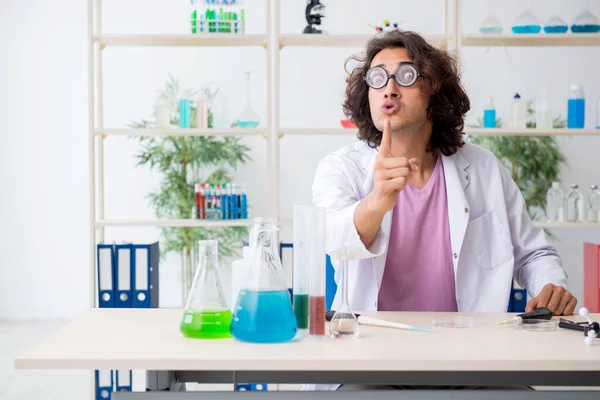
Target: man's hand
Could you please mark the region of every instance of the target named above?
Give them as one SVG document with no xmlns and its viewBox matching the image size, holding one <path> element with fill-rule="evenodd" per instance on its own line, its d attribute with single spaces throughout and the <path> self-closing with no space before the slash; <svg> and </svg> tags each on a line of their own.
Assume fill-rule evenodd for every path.
<svg viewBox="0 0 600 400">
<path fill-rule="evenodd" d="M 574 311 L 577 304 L 577 300 L 571 293 L 561 286 L 556 286 L 553 284 L 547 284 L 542 290 L 539 295 L 529 301 L 526 307 L 526 312 L 530 312 L 539 307 L 545 307 L 553 311 L 554 315 L 571 315 Z"/>
<path fill-rule="evenodd" d="M 393 157 L 391 152 L 392 144 L 391 123 L 386 119 L 384 125 L 380 147 L 374 167 L 374 187 L 369 197 L 369 205 L 372 210 L 377 211 L 382 214 L 392 209 L 396 204 L 397 197 L 400 192 L 407 185 L 411 164 L 415 170 L 416 160 L 413 159 L 409 160 L 405 157 Z"/>
</svg>

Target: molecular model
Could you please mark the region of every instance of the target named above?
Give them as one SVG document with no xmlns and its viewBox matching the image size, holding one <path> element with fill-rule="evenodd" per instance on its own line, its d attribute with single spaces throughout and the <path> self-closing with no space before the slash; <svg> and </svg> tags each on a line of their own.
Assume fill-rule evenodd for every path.
<svg viewBox="0 0 600 400">
<path fill-rule="evenodd" d="M 591 320 L 588 309 L 583 307 L 579 310 L 579 314 L 584 317 L 588 320 L 588 327 L 584 333 L 586 335 L 584 340 L 585 344 L 589 345 L 593 345 L 594 340 L 600 331 L 600 326 L 598 323 Z"/>
</svg>

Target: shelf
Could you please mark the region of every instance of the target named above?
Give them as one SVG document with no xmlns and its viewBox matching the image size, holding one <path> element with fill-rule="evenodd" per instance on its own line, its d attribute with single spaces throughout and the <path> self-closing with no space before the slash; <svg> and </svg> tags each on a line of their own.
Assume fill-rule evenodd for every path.
<svg viewBox="0 0 600 400">
<path fill-rule="evenodd" d="M 354 128 L 328 128 L 324 129 L 316 128 L 283 128 L 279 130 L 284 135 L 352 135 L 356 136 L 358 129 Z"/>
<path fill-rule="evenodd" d="M 267 129 L 259 128 L 242 128 L 220 129 L 183 129 L 179 128 L 163 129 L 132 129 L 97 129 L 93 132 L 98 135 L 115 136 L 176 136 L 180 137 L 195 136 L 244 136 L 267 135 Z"/>
<path fill-rule="evenodd" d="M 534 225 L 541 228 L 600 228 L 600 222 L 558 222 L 538 221 L 534 221 Z"/>
<path fill-rule="evenodd" d="M 543 33 L 535 34 L 466 34 L 462 36 L 462 46 L 544 46 L 600 46 L 600 34 L 547 34 Z"/>
<path fill-rule="evenodd" d="M 521 129 L 484 128 L 465 128 L 464 130 L 465 134 L 472 135 L 499 136 L 593 136 L 600 135 L 600 129 L 537 129 L 533 128 Z"/>
<path fill-rule="evenodd" d="M 258 34 L 232 34 L 220 33 L 218 34 L 178 35 L 126 34 L 102 34 L 94 35 L 94 40 L 104 46 L 146 46 L 163 47 L 192 46 L 215 47 L 256 47 L 263 46 L 267 41 L 267 36 Z"/>
<path fill-rule="evenodd" d="M 369 40 L 373 38 L 373 34 L 354 35 L 334 34 L 280 34 L 280 43 L 282 46 L 297 47 L 352 47 L 363 48 Z M 452 37 L 441 35 L 431 35 L 424 38 L 434 46 L 439 47 L 446 43 Z"/>
<path fill-rule="evenodd" d="M 203 220 L 181 219 L 174 219 L 170 220 L 164 219 L 166 220 L 100 220 L 95 223 L 95 227 L 131 227 L 135 226 L 158 227 L 214 227 L 231 227 L 252 226 L 254 221 L 248 219 L 228 220 Z"/>
</svg>

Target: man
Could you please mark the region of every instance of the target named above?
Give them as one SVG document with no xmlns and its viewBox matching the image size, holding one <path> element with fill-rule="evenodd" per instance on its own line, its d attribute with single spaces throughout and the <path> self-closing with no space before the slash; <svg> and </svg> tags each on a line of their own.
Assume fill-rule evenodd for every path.
<svg viewBox="0 0 600 400">
<path fill-rule="evenodd" d="M 486 149 L 463 142 L 464 115 L 470 110 L 469 100 L 461 85 L 455 61 L 445 52 L 431 46 L 420 36 L 412 32 L 392 32 L 373 38 L 368 45 L 361 66 L 350 72 L 343 111 L 358 125 L 360 141 L 329 154 L 319 164 L 313 184 L 313 204 L 327 208 L 327 227 L 326 250 L 333 257 L 347 251 L 349 262 L 349 299 L 353 309 L 368 311 L 461 311 L 506 312 L 513 279 L 533 297 L 525 311 L 547 306 L 557 315 L 571 315 L 578 302 L 567 289 L 567 278 L 558 255 L 541 230 L 532 225 L 520 191 L 498 159 Z M 336 296 L 334 307 L 341 300 Z"/>
</svg>

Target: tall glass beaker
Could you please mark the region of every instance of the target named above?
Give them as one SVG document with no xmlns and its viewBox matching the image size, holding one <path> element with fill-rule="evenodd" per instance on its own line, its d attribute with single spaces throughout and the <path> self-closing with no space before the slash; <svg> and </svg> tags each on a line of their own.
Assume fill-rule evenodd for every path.
<svg viewBox="0 0 600 400">
<path fill-rule="evenodd" d="M 199 247 L 199 264 L 180 325 L 180 330 L 183 335 L 190 338 L 197 338 L 210 339 L 231 337 L 230 333 L 231 313 L 227 304 L 218 270 L 218 242 L 214 240 L 202 240 L 197 242 Z"/>
<path fill-rule="evenodd" d="M 325 209 L 320 207 L 304 206 L 294 206 L 294 253 L 293 276 L 294 309 L 299 329 L 309 329 L 310 336 L 325 336 L 325 286 L 326 277 L 325 267 L 326 263 L 325 244 Z"/>
<path fill-rule="evenodd" d="M 241 286 L 231 325 L 231 335 L 241 341 L 259 343 L 272 343 L 285 342 L 294 338 L 297 332 L 297 325 L 280 258 L 275 248 L 276 229 L 273 225 L 272 220 L 268 219 L 264 222 L 255 223 L 251 237 L 253 242 L 247 275 Z"/>
</svg>

